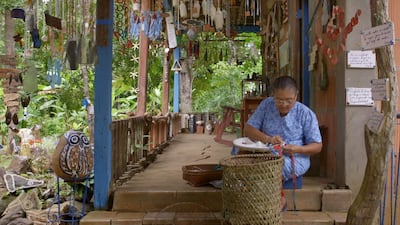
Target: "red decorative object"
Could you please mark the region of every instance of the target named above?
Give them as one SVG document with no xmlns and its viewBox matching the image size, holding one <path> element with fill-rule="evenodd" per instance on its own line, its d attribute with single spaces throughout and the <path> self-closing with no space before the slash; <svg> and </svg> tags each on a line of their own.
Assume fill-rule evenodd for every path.
<svg viewBox="0 0 400 225">
<path fill-rule="evenodd" d="M 345 17 L 343 8 L 339 6 L 333 6 L 332 15 L 328 22 L 326 29 L 326 36 L 325 43 L 321 37 L 316 36 L 316 43 L 321 49 L 324 55 L 329 58 L 329 62 L 330 62 L 334 65 L 336 65 L 338 61 L 338 54 L 345 51 L 345 47 L 348 34 L 353 31 L 353 27 L 357 25 L 359 21 L 358 17 L 361 15 L 362 11 L 359 9 L 356 11 L 355 16 L 351 18 L 350 22 L 346 25 L 345 20 L 344 22 Z M 338 44 L 338 40 L 340 41 Z"/>
</svg>

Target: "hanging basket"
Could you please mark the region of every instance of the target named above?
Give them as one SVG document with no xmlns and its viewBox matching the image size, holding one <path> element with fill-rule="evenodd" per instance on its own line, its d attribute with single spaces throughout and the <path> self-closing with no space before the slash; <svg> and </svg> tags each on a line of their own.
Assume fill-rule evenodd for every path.
<svg viewBox="0 0 400 225">
<path fill-rule="evenodd" d="M 233 225 L 248 224 L 270 224 L 268 225 L 282 224 L 281 219 L 281 209 L 280 205 L 281 197 L 280 193 L 281 187 L 281 181 L 282 165 L 283 161 L 282 157 L 269 154 L 244 154 L 227 158 L 221 160 L 220 164 L 222 165 L 223 175 L 222 184 L 223 214 L 223 219 Z"/>
</svg>

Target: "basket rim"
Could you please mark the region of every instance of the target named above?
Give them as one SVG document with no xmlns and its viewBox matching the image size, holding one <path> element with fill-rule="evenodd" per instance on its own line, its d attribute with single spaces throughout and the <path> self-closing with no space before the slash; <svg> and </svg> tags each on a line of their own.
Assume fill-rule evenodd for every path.
<svg viewBox="0 0 400 225">
<path fill-rule="evenodd" d="M 264 163 L 268 163 L 272 160 L 277 160 L 279 163 L 279 161 L 283 161 L 283 157 L 278 155 L 274 155 L 270 153 L 258 153 L 254 154 L 242 154 L 226 157 L 220 160 L 220 164 L 223 166 L 234 166 L 231 164 L 233 164 L 232 161 L 243 158 L 265 158 L 272 159 L 270 160 L 268 160 L 250 163 L 244 163 L 233 165 L 235 166 L 244 166 L 255 165 Z"/>
</svg>

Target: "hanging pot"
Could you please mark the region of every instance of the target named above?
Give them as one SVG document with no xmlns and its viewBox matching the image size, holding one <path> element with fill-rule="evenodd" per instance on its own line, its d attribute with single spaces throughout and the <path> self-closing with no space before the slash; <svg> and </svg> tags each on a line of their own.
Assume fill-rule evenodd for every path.
<svg viewBox="0 0 400 225">
<path fill-rule="evenodd" d="M 63 134 L 60 139 L 52 158 L 53 169 L 56 175 L 63 179 L 67 182 L 79 182 L 83 180 L 88 177 L 91 173 L 93 169 L 94 161 L 94 156 L 93 151 L 90 145 L 89 141 L 83 132 L 74 130 L 70 130 Z"/>
</svg>

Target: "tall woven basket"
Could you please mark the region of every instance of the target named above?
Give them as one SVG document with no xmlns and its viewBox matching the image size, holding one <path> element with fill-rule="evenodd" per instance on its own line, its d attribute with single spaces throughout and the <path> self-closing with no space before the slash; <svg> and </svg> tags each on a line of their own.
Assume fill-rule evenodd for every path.
<svg viewBox="0 0 400 225">
<path fill-rule="evenodd" d="M 235 225 L 249 224 L 254 225 L 263 224 L 274 225 L 278 224 L 281 225 L 281 197 L 280 192 L 282 183 L 281 182 L 282 165 L 283 161 L 282 157 L 269 154 L 244 154 L 222 159 L 220 163 L 223 169 L 222 188 L 223 210 L 223 219 L 230 224 Z"/>
</svg>

